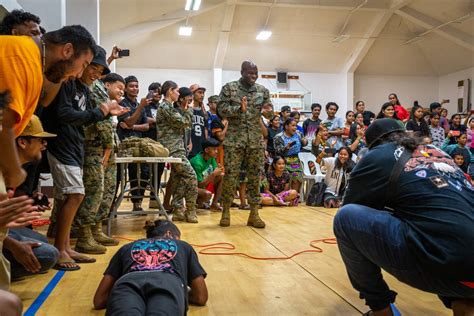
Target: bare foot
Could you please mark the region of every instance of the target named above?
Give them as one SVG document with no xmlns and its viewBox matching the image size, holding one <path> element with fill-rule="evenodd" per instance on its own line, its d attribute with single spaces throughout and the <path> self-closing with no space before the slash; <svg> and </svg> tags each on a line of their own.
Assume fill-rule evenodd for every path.
<svg viewBox="0 0 474 316">
<path fill-rule="evenodd" d="M 69 255 L 66 251 L 60 251 L 59 254 L 58 260 L 54 268 L 58 270 L 77 270 L 81 268 L 77 265 L 77 264 Z"/>
<path fill-rule="evenodd" d="M 214 212 L 220 212 L 224 209 L 222 207 L 217 204 L 213 204 L 210 206 L 210 210 Z"/>
</svg>

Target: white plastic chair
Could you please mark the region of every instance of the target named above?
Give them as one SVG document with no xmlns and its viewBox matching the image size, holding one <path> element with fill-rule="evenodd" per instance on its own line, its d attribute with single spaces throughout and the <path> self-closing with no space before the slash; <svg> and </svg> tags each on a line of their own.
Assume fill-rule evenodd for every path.
<svg viewBox="0 0 474 316">
<path fill-rule="evenodd" d="M 308 152 L 299 152 L 298 156 L 303 167 L 303 178 L 304 182 L 301 188 L 300 196 L 304 198 L 305 202 L 309 192 L 312 184 L 316 182 L 320 182 L 324 181 L 325 175 L 321 171 L 320 165 L 316 161 L 316 157 L 312 153 Z M 309 162 L 314 162 L 316 170 L 316 174 L 311 174 L 309 166 Z"/>
</svg>

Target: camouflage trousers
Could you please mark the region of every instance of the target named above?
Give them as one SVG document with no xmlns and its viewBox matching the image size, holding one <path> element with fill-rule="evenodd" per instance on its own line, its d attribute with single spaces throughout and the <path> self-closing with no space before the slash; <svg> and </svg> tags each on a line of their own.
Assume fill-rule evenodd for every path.
<svg viewBox="0 0 474 316">
<path fill-rule="evenodd" d="M 197 197 L 197 187 L 198 187 L 196 174 L 189 161 L 185 155 L 174 154 L 173 157 L 178 157 L 182 159 L 184 163 L 178 164 L 172 164 L 171 172 L 169 181 L 171 181 L 171 190 L 173 197 L 171 204 L 173 208 L 183 208 L 183 197 L 186 203 L 186 207 L 189 212 L 195 210 L 195 206 Z"/>
<path fill-rule="evenodd" d="M 98 222 L 100 222 L 107 217 L 115 194 L 116 176 L 116 167 L 112 155 L 105 169 L 101 162 L 103 157 L 102 154 L 88 153 L 85 158 L 83 170 L 83 179 L 85 190 L 85 196 L 79 208 L 74 220 L 74 225 L 80 227 L 86 225 L 93 225 Z"/>
<path fill-rule="evenodd" d="M 101 163 L 103 155 L 97 154 L 86 153 L 83 169 L 83 179 L 85 190 L 85 196 L 74 218 L 73 227 L 80 227 L 84 225 L 93 225 L 107 218 L 112 203 L 115 195 L 116 179 L 116 167 L 113 155 L 109 158 L 108 166 L 104 168 Z M 51 221 L 54 225 L 56 221 L 57 210 L 56 201 L 51 214 Z"/>
<path fill-rule="evenodd" d="M 262 148 L 234 147 L 224 146 L 224 161 L 225 173 L 223 181 L 222 198 L 223 204 L 226 206 L 230 206 L 234 198 L 234 194 L 237 186 L 238 186 L 239 176 L 241 172 L 246 172 L 247 180 L 247 198 L 250 205 L 256 205 L 261 202 L 261 198 L 259 190 L 260 184 L 260 171 L 263 167 L 264 161 L 264 153 Z"/>
</svg>

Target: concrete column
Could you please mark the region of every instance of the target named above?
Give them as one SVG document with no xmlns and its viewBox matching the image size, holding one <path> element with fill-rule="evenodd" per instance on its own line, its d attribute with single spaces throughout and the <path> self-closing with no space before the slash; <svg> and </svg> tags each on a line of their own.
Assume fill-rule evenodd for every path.
<svg viewBox="0 0 474 316">
<path fill-rule="evenodd" d="M 222 82 L 222 68 L 214 68 L 213 71 L 213 84 L 214 82 L 213 89 L 214 87 L 213 94 L 219 95 L 223 85 Z"/>
<path fill-rule="evenodd" d="M 40 17 L 41 21 L 41 26 L 45 28 L 47 31 L 51 31 L 56 30 L 67 24 L 66 23 L 66 0 L 40 0 L 42 1 L 34 0 L 18 0 L 18 4 L 26 11 L 36 15 Z"/>
<path fill-rule="evenodd" d="M 91 33 L 98 44 L 100 44 L 100 0 L 66 0 L 66 21 L 67 25 L 79 24 L 83 26 Z M 109 47 L 104 47 L 108 52 L 113 48 Z"/>
</svg>

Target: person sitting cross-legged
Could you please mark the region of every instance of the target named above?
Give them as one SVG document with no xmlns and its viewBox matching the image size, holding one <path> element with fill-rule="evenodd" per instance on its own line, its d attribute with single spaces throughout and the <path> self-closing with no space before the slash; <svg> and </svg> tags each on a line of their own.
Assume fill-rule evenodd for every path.
<svg viewBox="0 0 474 316">
<path fill-rule="evenodd" d="M 281 156 L 275 156 L 272 162 L 270 169 L 267 173 L 266 179 L 262 180 L 263 185 L 262 202 L 263 205 L 286 206 L 297 206 L 299 194 L 296 190 L 290 188 L 290 175 L 286 168 L 286 160 Z"/>
<path fill-rule="evenodd" d="M 207 303 L 208 295 L 205 280 L 207 274 L 199 262 L 197 255 L 191 246 L 184 241 L 180 240 L 181 233 L 175 224 L 169 221 L 159 220 L 147 223 L 146 232 L 147 239 L 138 240 L 125 245 L 115 254 L 108 266 L 94 296 L 94 308 L 99 309 L 107 308 L 106 315 L 185 315 L 188 308 L 188 303 L 203 306 Z"/>
<path fill-rule="evenodd" d="M 222 207 L 218 205 L 222 190 L 222 180 L 224 173 L 224 168 L 220 165 L 217 164 L 216 159 L 220 142 L 212 138 L 210 138 L 205 140 L 202 144 L 203 151 L 195 156 L 190 161 L 191 165 L 196 173 L 198 184 L 198 195 L 197 204 L 201 206 L 209 202 L 214 194 L 214 198 L 212 199 L 212 203 L 210 207 L 211 211 L 222 211 Z"/>
</svg>

